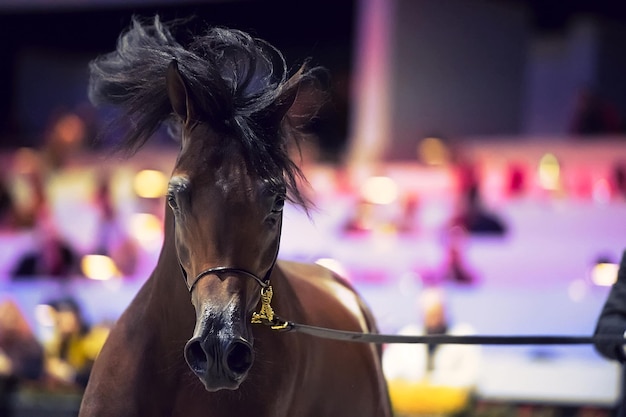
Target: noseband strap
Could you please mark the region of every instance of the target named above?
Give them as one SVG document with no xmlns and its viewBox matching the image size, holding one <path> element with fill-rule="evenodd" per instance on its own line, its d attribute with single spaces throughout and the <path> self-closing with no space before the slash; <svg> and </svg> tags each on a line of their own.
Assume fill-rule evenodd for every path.
<svg viewBox="0 0 626 417">
<path fill-rule="evenodd" d="M 192 292 L 197 282 L 204 277 L 210 275 L 215 275 L 219 276 L 227 273 L 246 276 L 254 280 L 264 289 L 269 286 L 269 277 L 273 268 L 273 264 L 263 280 L 254 274 L 246 270 L 238 268 L 221 266 L 217 267 L 209 268 L 199 273 L 194 279 L 190 285 L 187 279 L 187 275 L 184 269 L 181 267 L 185 281 L 187 285 L 189 292 Z"/>
</svg>

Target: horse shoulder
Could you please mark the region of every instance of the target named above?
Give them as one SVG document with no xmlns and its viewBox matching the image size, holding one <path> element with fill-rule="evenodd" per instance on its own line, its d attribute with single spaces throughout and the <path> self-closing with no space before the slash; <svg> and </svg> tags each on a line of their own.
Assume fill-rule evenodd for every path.
<svg viewBox="0 0 626 417">
<path fill-rule="evenodd" d="M 329 269 L 320 265 L 287 261 L 280 261 L 279 266 L 294 288 L 308 311 L 317 311 L 321 313 L 331 310 L 341 310 L 353 317 L 359 328 L 352 328 L 349 330 L 367 332 L 376 331 L 375 321 L 371 312 L 365 301 L 347 280 Z M 332 313 L 336 316 L 336 311 Z"/>
<path fill-rule="evenodd" d="M 310 350 L 307 379 L 300 382 L 302 389 L 297 395 L 306 396 L 306 392 L 315 392 L 328 401 L 314 403 L 301 415 L 312 416 L 322 415 L 333 416 L 358 415 L 364 417 L 391 417 L 390 405 L 386 384 L 382 371 L 380 347 L 375 345 L 336 341 L 302 335 L 305 348 Z M 330 270 L 319 265 L 284 261 L 280 261 L 278 266 L 291 286 L 302 314 L 296 317 L 282 317 L 285 319 L 312 325 L 350 331 L 377 332 L 374 317 L 364 300 L 347 280 Z"/>
</svg>

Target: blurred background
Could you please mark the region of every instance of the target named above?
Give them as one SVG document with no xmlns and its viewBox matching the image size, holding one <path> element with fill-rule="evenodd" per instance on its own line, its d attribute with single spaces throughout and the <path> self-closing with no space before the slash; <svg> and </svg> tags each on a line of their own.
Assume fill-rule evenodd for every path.
<svg viewBox="0 0 626 417">
<path fill-rule="evenodd" d="M 187 24 L 192 31 L 208 24 L 242 29 L 271 42 L 282 51 L 293 70 L 306 59 L 331 71 L 331 98 L 304 144 L 300 163 L 311 185 L 307 191 L 317 208 L 310 218 L 294 207 L 286 207 L 280 258 L 323 264 L 347 277 L 368 301 L 384 333 L 427 331 L 433 304 L 439 306 L 439 328 L 484 334 L 514 335 L 529 334 L 590 335 L 615 277 L 626 234 L 626 71 L 626 14 L 616 0 L 319 0 L 307 3 L 281 0 L 177 1 L 145 0 L 0 0 L 0 307 L 0 363 L 0 416 L 74 415 L 92 361 L 108 331 L 153 269 L 162 243 L 163 193 L 178 147 L 161 131 L 131 159 L 110 152 L 115 143 L 97 138 L 105 116 L 87 100 L 88 61 L 115 48 L 117 36 L 128 27 L 132 14 L 149 17 L 158 12 L 164 20 L 197 16 Z M 591 347 L 485 347 L 455 354 L 472 358 L 464 374 L 432 381 L 433 365 L 410 362 L 424 352 L 386 348 L 386 369 L 398 415 L 565 416 L 612 416 L 622 383 L 619 365 L 601 358 Z M 11 349 L 5 339 L 30 341 L 33 355 L 21 361 L 34 367 L 9 366 Z M 80 338 L 81 354 L 69 355 L 67 346 Z M 414 367 L 412 375 L 397 370 Z"/>
</svg>

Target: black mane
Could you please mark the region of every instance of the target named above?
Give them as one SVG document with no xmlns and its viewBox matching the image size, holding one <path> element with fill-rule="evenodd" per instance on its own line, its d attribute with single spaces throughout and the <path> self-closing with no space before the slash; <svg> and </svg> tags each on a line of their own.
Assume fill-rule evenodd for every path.
<svg viewBox="0 0 626 417">
<path fill-rule="evenodd" d="M 169 64 L 175 60 L 192 93 L 202 115 L 213 128 L 232 131 L 241 142 L 239 147 L 248 161 L 261 177 L 287 186 L 291 200 L 307 208 L 306 198 L 297 190 L 297 179 L 303 175 L 288 155 L 287 140 L 298 136 L 288 117 L 271 120 L 271 110 L 286 87 L 288 71 L 283 55 L 268 43 L 237 30 L 211 27 L 204 35 L 193 38 L 187 46 L 183 46 L 174 38 L 167 25 L 163 24 L 157 15 L 151 23 L 143 23 L 137 18 L 133 18 L 131 28 L 120 36 L 115 51 L 97 58 L 90 63 L 89 98 L 96 105 L 109 104 L 120 108 L 123 112 L 112 121 L 112 126 L 122 124 L 129 126 L 119 148 L 130 153 L 137 151 L 163 123 L 181 124 L 175 118 L 166 90 L 165 75 Z M 298 84 L 314 81 L 317 68 L 298 71 L 294 80 Z"/>
</svg>

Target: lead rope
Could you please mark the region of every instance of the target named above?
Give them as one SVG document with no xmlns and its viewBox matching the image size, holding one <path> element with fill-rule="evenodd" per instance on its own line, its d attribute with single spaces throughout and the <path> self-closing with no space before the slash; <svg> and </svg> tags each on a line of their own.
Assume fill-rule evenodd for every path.
<svg viewBox="0 0 626 417">
<path fill-rule="evenodd" d="M 495 335 L 395 335 L 346 331 L 302 324 L 284 320 L 277 316 L 271 305 L 274 290 L 270 284 L 270 277 L 277 260 L 278 256 L 282 226 L 282 217 L 281 215 L 276 252 L 273 263 L 263 279 L 260 279 L 253 274 L 244 270 L 232 268 L 213 268 L 213 270 L 227 270 L 236 271 L 252 277 L 260 284 L 260 311 L 252 313 L 251 323 L 265 325 L 278 332 L 295 332 L 307 334 L 320 338 L 343 341 L 379 344 L 401 343 L 406 344 L 451 344 L 474 345 L 566 345 L 599 344 L 606 343 L 620 345 L 626 345 L 626 339 L 621 336 L 598 335 L 594 336 L 540 335 L 511 336 Z M 197 277 L 190 289 L 191 290 L 199 278 L 212 271 L 205 271 Z"/>
<path fill-rule="evenodd" d="M 261 288 L 261 310 L 252 314 L 251 323 L 265 325 L 276 331 L 287 332 L 293 331 L 310 335 L 320 338 L 343 341 L 380 344 L 400 343 L 407 344 L 452 344 L 475 345 L 570 345 L 593 344 L 611 344 L 622 345 L 626 344 L 626 339 L 621 336 L 598 335 L 594 336 L 539 335 L 509 336 L 493 335 L 489 336 L 479 335 L 395 335 L 346 331 L 302 324 L 284 320 L 276 316 L 271 304 L 274 290 L 266 279 L 267 286 Z"/>
<path fill-rule="evenodd" d="M 293 331 L 310 335 L 320 338 L 342 341 L 379 344 L 390 344 L 394 343 L 411 344 L 450 344 L 473 345 L 571 345 L 594 344 L 605 344 L 626 345 L 626 339 L 622 336 L 600 335 L 588 336 L 548 335 L 534 335 L 515 336 L 492 335 L 488 336 L 480 335 L 395 335 L 346 331 L 302 324 L 284 320 L 276 316 L 271 305 L 273 290 L 267 279 L 267 286 L 261 288 L 261 310 L 252 314 L 251 323 L 265 325 L 276 331 L 285 332 Z"/>
<path fill-rule="evenodd" d="M 402 343 L 407 344 L 450 344 L 473 345 L 571 345 L 594 344 L 605 344 L 626 345 L 626 339 L 621 336 L 602 335 L 590 336 L 546 335 L 526 335 L 522 336 L 516 335 L 511 336 L 495 335 L 396 335 L 369 333 L 364 333 L 325 328 L 285 321 L 278 319 L 271 323 L 265 323 L 275 330 L 284 331 L 293 331 L 310 335 L 321 338 L 341 341 L 380 344 Z"/>
<path fill-rule="evenodd" d="M 263 324 L 276 331 L 285 332 L 293 331 L 310 335 L 320 338 L 343 341 L 380 344 L 400 343 L 407 344 L 451 344 L 474 345 L 565 345 L 598 344 L 607 343 L 621 345 L 626 344 L 626 338 L 619 336 L 598 335 L 594 336 L 557 336 L 553 335 L 497 336 L 466 335 L 395 335 L 357 332 L 340 330 L 302 324 L 280 319 L 275 313 L 271 305 L 273 294 L 273 289 L 267 278 L 260 290 L 261 297 L 260 301 L 261 305 L 259 312 L 253 312 L 251 319 L 251 324 Z"/>
<path fill-rule="evenodd" d="M 379 344 L 450 344 L 473 345 L 571 345 L 594 344 L 605 344 L 626 345 L 626 339 L 622 336 L 603 335 L 587 336 L 552 335 L 515 335 L 511 336 L 495 335 L 396 335 L 372 333 L 365 333 L 333 329 L 302 324 L 284 320 L 276 316 L 270 304 L 273 293 L 271 287 L 261 289 L 261 309 L 259 313 L 253 313 L 252 324 L 264 324 L 274 330 L 282 332 L 295 332 L 307 334 L 320 338 L 342 341 Z"/>
</svg>

